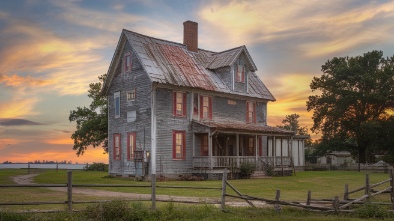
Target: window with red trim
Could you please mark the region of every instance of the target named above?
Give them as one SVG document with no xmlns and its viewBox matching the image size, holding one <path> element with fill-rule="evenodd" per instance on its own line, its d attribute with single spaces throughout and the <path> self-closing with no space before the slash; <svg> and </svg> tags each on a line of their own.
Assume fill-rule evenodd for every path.
<svg viewBox="0 0 394 221">
<path fill-rule="evenodd" d="M 255 102 L 251 102 L 247 101 L 246 104 L 246 122 L 249 123 L 255 123 L 256 121 L 256 115 L 255 106 Z"/>
<path fill-rule="evenodd" d="M 245 83 L 245 66 L 241 65 L 237 65 L 236 68 L 237 69 L 236 74 L 236 81 L 239 82 Z"/>
<path fill-rule="evenodd" d="M 121 135 L 119 134 L 114 134 L 113 137 L 114 141 L 113 139 L 114 144 L 113 142 L 114 149 L 113 154 L 114 160 L 120 160 L 121 154 Z"/>
<path fill-rule="evenodd" d="M 127 134 L 127 156 L 128 154 L 127 159 L 129 160 L 134 159 L 135 156 L 134 155 L 136 148 L 136 134 L 135 132 L 131 132 Z"/>
<path fill-rule="evenodd" d="M 212 97 L 206 96 L 200 96 L 200 118 L 203 119 L 212 119 Z"/>
<path fill-rule="evenodd" d="M 123 67 L 124 72 L 131 71 L 132 67 L 131 53 L 125 53 L 124 56 L 123 60 L 124 66 L 123 65 L 124 69 Z"/>
<path fill-rule="evenodd" d="M 201 156 L 208 156 L 208 136 L 207 134 L 203 134 L 202 136 L 201 134 Z"/>
<path fill-rule="evenodd" d="M 249 156 L 253 156 L 254 154 L 254 148 L 255 150 L 254 145 L 254 139 L 253 137 L 249 137 L 248 140 L 248 154 Z"/>
<path fill-rule="evenodd" d="M 173 159 L 185 159 L 186 153 L 185 155 L 186 147 L 186 132 L 184 131 L 173 131 Z"/>
<path fill-rule="evenodd" d="M 173 96 L 173 115 L 176 116 L 185 117 L 186 115 L 186 93 L 180 92 L 178 92 L 174 91 Z"/>
</svg>

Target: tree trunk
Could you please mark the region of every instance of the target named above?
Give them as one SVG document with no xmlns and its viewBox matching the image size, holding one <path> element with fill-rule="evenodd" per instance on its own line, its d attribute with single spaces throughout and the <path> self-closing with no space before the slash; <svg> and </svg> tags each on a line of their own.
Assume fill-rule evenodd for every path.
<svg viewBox="0 0 394 221">
<path fill-rule="evenodd" d="M 358 153 L 359 151 L 359 163 L 361 163 L 365 164 L 366 162 L 366 149 L 368 149 L 364 146 L 359 144 Z"/>
</svg>

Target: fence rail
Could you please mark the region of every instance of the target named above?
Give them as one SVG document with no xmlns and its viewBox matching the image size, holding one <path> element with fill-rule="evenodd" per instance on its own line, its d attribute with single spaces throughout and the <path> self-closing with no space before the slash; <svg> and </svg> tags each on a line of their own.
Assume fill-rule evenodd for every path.
<svg viewBox="0 0 394 221">
<path fill-rule="evenodd" d="M 390 193 L 391 203 L 378 203 L 384 205 L 391 205 L 394 209 L 394 173 L 392 169 L 390 172 L 390 178 L 372 185 L 369 182 L 369 175 L 366 173 L 365 186 L 351 191 L 348 190 L 348 184 L 345 185 L 344 199 L 340 201 L 338 196 L 336 196 L 331 199 L 312 199 L 312 195 L 311 191 L 308 191 L 306 202 L 289 202 L 280 200 L 280 190 L 277 190 L 275 199 L 268 199 L 261 197 L 251 196 L 243 194 L 227 181 L 227 169 L 224 169 L 222 179 L 222 183 L 221 187 L 201 187 L 179 186 L 163 186 L 157 185 L 154 178 L 150 185 L 115 184 L 72 184 L 72 171 L 67 172 L 67 184 L 2 184 L 0 187 L 67 187 L 67 200 L 63 201 L 41 202 L 1 202 L 0 205 L 30 205 L 53 204 L 68 204 L 68 211 L 72 211 L 72 204 L 106 202 L 109 200 L 89 201 L 73 201 L 73 187 L 121 187 L 125 188 L 129 187 L 146 188 L 152 188 L 151 196 L 144 199 L 138 199 L 138 201 L 152 201 L 152 209 L 155 209 L 156 201 L 165 202 L 193 203 L 216 204 L 220 204 L 223 211 L 225 209 L 226 201 L 226 197 L 236 198 L 244 200 L 251 206 L 255 207 L 254 201 L 264 202 L 268 204 L 274 204 L 276 209 L 281 205 L 305 208 L 314 210 L 333 211 L 352 211 L 347 208 L 353 204 L 361 204 L 365 200 L 376 195 L 384 193 Z M 201 201 L 185 200 L 179 200 L 173 199 L 169 200 L 156 198 L 156 188 L 177 188 L 221 190 L 221 196 L 220 200 Z M 364 195 L 356 199 L 349 199 L 349 195 L 360 191 L 364 191 Z M 373 192 L 372 189 L 373 188 L 389 182 L 390 186 L 379 191 Z M 231 188 L 237 195 L 228 194 L 226 190 L 227 186 Z M 325 206 L 319 206 L 319 204 L 325 204 Z M 128 201 L 135 201 L 133 200 L 125 200 Z"/>
</svg>

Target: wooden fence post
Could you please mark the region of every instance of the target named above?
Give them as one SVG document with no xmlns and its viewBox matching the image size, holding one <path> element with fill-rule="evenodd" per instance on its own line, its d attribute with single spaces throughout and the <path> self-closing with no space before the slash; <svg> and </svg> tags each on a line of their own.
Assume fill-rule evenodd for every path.
<svg viewBox="0 0 394 221">
<path fill-rule="evenodd" d="M 370 195 L 370 190 L 369 179 L 369 175 L 367 172 L 365 180 L 365 195 L 371 196 Z"/>
<path fill-rule="evenodd" d="M 152 210 L 156 210 L 156 174 L 151 174 L 151 186 L 152 184 L 151 191 L 151 196 L 152 206 Z"/>
<path fill-rule="evenodd" d="M 69 170 L 67 172 L 68 181 L 67 179 L 67 195 L 68 201 L 67 199 L 68 209 L 71 213 L 72 211 L 72 172 L 73 171 Z"/>
<path fill-rule="evenodd" d="M 312 191 L 308 190 L 307 199 L 306 205 L 310 205 L 311 199 L 311 192 Z"/>
<path fill-rule="evenodd" d="M 276 191 L 276 195 L 275 200 L 278 201 L 280 200 L 280 191 L 278 188 Z"/>
<path fill-rule="evenodd" d="M 391 192 L 391 198 L 390 196 L 392 204 L 392 208 L 394 209 L 394 173 L 392 168 L 390 171 L 390 180 L 391 178 L 390 182 L 391 190 L 390 194 Z"/>
<path fill-rule="evenodd" d="M 347 200 L 345 201 L 349 200 L 349 193 L 348 189 L 348 185 L 346 182 L 345 186 L 344 195 L 344 200 Z"/>
<path fill-rule="evenodd" d="M 339 209 L 339 203 L 340 205 L 339 201 L 339 197 L 337 196 L 335 196 L 333 203 L 333 207 L 335 211 L 338 211 Z"/>
<path fill-rule="evenodd" d="M 226 188 L 227 184 L 226 186 L 227 176 L 227 168 L 225 168 L 223 172 L 222 183 L 222 189 L 221 204 L 221 210 L 224 210 L 225 208 L 225 202 Z"/>
</svg>

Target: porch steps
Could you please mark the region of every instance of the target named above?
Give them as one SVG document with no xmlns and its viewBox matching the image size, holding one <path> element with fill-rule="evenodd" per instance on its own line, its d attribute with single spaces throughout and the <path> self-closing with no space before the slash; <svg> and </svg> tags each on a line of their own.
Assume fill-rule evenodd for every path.
<svg viewBox="0 0 394 221">
<path fill-rule="evenodd" d="M 255 171 L 251 176 L 251 178 L 268 178 L 270 177 L 266 175 L 264 171 Z"/>
</svg>

